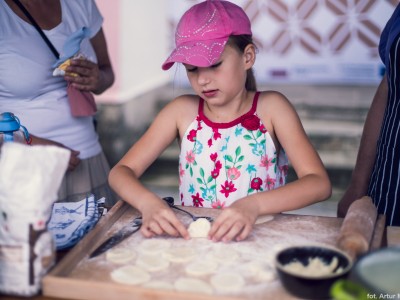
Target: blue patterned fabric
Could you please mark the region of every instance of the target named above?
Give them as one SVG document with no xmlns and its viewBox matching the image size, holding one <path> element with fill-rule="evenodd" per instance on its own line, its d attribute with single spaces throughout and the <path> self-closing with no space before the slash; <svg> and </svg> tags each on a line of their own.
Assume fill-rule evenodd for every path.
<svg viewBox="0 0 400 300">
<path fill-rule="evenodd" d="M 75 245 L 79 241 L 95 226 L 98 221 L 100 216 L 99 211 L 98 202 L 93 194 L 80 201 L 72 202 L 54 203 L 50 220 L 48 224 L 48 229 L 53 235 L 57 249 L 58 250 L 69 248 Z"/>
</svg>

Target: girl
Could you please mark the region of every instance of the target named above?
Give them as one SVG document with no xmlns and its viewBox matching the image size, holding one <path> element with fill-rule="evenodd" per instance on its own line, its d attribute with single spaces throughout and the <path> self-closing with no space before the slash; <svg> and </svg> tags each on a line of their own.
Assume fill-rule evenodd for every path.
<svg viewBox="0 0 400 300">
<path fill-rule="evenodd" d="M 164 234 L 189 238 L 187 230 L 164 201 L 141 184 L 139 178 L 176 137 L 181 147 L 179 165 L 181 204 L 224 209 L 212 225 L 208 238 L 217 241 L 243 240 L 248 236 L 258 216 L 297 209 L 330 197 L 331 185 L 321 160 L 308 139 L 293 107 L 283 95 L 274 91 L 257 92 L 252 70 L 256 57 L 256 49 L 253 43 L 250 21 L 243 10 L 238 6 L 227 1 L 215 1 L 209 0 L 193 6 L 182 17 L 176 30 L 176 48 L 161 68 L 167 71 L 176 61 L 184 64 L 190 84 L 197 95 L 183 95 L 176 98 L 161 111 L 148 130 L 111 171 L 109 177 L 110 184 L 122 198 L 140 211 L 143 217 L 142 234 L 146 237 Z M 286 153 L 299 179 L 285 185 L 287 166 Z"/>
</svg>

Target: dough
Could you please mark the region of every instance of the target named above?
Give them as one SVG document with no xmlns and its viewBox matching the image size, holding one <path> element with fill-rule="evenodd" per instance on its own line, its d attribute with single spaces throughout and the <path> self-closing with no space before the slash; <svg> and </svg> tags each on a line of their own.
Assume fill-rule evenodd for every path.
<svg viewBox="0 0 400 300">
<path fill-rule="evenodd" d="M 171 248 L 166 250 L 162 255 L 166 260 L 167 258 L 170 262 L 179 263 L 184 263 L 189 261 L 195 258 L 196 256 L 196 250 L 190 247 L 180 247 L 178 248 Z"/>
<path fill-rule="evenodd" d="M 135 285 L 144 283 L 150 280 L 151 277 L 149 273 L 138 267 L 136 266 L 128 265 L 119 268 L 111 272 L 110 276 L 113 281 L 124 284 L 128 284 Z"/>
<path fill-rule="evenodd" d="M 208 294 L 212 294 L 213 290 L 211 286 L 206 282 L 202 280 L 194 278 L 190 278 L 182 277 L 176 280 L 174 284 L 175 289 L 179 291 L 188 292 L 199 293 Z"/>
<path fill-rule="evenodd" d="M 208 233 L 211 227 L 211 223 L 206 219 L 204 218 L 200 218 L 195 221 L 191 223 L 190 224 L 188 230 L 189 234 L 191 238 L 206 238 L 208 237 Z"/>
<path fill-rule="evenodd" d="M 256 219 L 255 224 L 256 225 L 268 222 L 274 219 L 274 216 L 272 215 L 262 215 L 264 216 L 260 216 Z"/>
<path fill-rule="evenodd" d="M 156 272 L 168 269 L 170 262 L 164 258 L 160 255 L 141 255 L 137 260 L 136 264 L 140 267 L 147 271 L 152 272 Z"/>
<path fill-rule="evenodd" d="M 136 253 L 134 250 L 125 248 L 112 248 L 106 252 L 106 260 L 117 264 L 124 264 L 136 258 Z"/>
<path fill-rule="evenodd" d="M 216 261 L 210 260 L 201 260 L 193 262 L 186 266 L 185 271 L 188 274 L 194 276 L 201 276 L 210 274 L 215 273 L 218 267 L 218 263 Z"/>
<path fill-rule="evenodd" d="M 158 254 L 162 252 L 171 247 L 171 242 L 168 240 L 160 238 L 150 238 L 152 239 L 147 239 L 142 241 L 138 246 L 137 250 L 141 253 L 146 254 Z"/>
<path fill-rule="evenodd" d="M 245 284 L 245 282 L 244 278 L 240 275 L 236 273 L 230 273 L 224 272 L 226 273 L 220 273 L 212 276 L 210 280 L 212 286 L 219 292 L 225 293 L 229 293 L 241 291 Z"/>
<path fill-rule="evenodd" d="M 154 281 L 150 281 L 144 284 L 143 287 L 149 288 L 152 289 L 156 289 L 173 290 L 174 288 L 174 287 L 171 283 L 164 281 L 160 280 L 156 280 Z"/>
<path fill-rule="evenodd" d="M 339 262 L 336 255 L 328 265 L 324 260 L 319 257 L 309 258 L 308 263 L 306 266 L 300 262 L 296 260 L 289 263 L 283 266 L 284 269 L 289 272 L 295 274 L 301 274 L 304 276 L 313 277 L 317 277 L 329 275 L 334 273 L 337 267 Z M 341 271 L 339 268 L 339 272 Z"/>
<path fill-rule="evenodd" d="M 239 253 L 235 250 L 232 248 L 230 244 L 225 245 L 223 244 L 216 244 L 205 257 L 206 260 L 214 260 L 220 263 L 225 264 L 231 264 L 237 262 L 237 261 L 240 257 Z"/>
</svg>

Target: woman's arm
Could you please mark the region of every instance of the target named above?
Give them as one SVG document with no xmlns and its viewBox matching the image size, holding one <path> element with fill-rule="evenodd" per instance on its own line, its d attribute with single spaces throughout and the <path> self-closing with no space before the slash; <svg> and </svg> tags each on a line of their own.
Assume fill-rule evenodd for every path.
<svg viewBox="0 0 400 300">
<path fill-rule="evenodd" d="M 78 89 L 86 91 L 91 91 L 96 94 L 100 94 L 110 87 L 114 81 L 114 74 L 108 52 L 106 40 L 102 29 L 100 29 L 98 33 L 90 40 L 97 57 L 97 64 L 85 59 L 75 59 L 71 60 L 71 65 L 66 69 L 67 73 L 64 78 Z M 70 73 L 75 73 L 80 75 L 76 77 L 67 75 Z"/>
<path fill-rule="evenodd" d="M 366 195 L 372 170 L 375 160 L 377 143 L 383 120 L 384 113 L 386 108 L 388 96 L 388 88 L 387 77 L 384 76 L 376 91 L 369 111 L 365 122 L 360 144 L 356 162 L 349 187 L 344 194 L 338 205 L 338 217 L 344 217 L 346 214 L 348 209 L 352 202 Z"/>
</svg>

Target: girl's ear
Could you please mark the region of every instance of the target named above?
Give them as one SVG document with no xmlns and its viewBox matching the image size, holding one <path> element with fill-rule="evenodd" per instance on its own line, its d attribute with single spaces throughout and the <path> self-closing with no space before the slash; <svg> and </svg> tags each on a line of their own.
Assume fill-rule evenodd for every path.
<svg viewBox="0 0 400 300">
<path fill-rule="evenodd" d="M 252 44 L 248 44 L 250 45 L 247 45 L 243 52 L 244 61 L 245 63 L 246 69 L 250 69 L 254 65 L 256 57 L 256 50 L 254 45 Z"/>
</svg>

